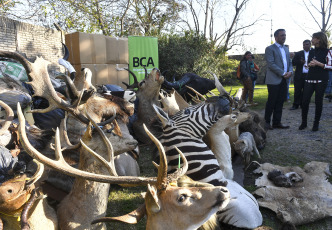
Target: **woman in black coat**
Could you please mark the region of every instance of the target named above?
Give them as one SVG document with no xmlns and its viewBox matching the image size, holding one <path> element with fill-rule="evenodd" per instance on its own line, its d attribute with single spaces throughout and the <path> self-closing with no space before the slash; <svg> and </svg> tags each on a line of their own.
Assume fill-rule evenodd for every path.
<svg viewBox="0 0 332 230">
<path fill-rule="evenodd" d="M 312 131 L 318 131 L 319 127 L 319 123 L 321 116 L 323 105 L 323 100 L 324 94 L 328 81 L 328 70 L 332 68 L 331 51 L 327 48 L 328 42 L 326 34 L 322 32 L 317 32 L 312 35 L 312 45 L 316 47 L 309 51 L 308 63 L 309 69 L 307 78 L 305 82 L 303 94 L 302 109 L 302 122 L 299 128 L 301 131 L 307 127 L 307 118 L 311 97 L 315 91 L 315 117 L 312 129 Z"/>
</svg>

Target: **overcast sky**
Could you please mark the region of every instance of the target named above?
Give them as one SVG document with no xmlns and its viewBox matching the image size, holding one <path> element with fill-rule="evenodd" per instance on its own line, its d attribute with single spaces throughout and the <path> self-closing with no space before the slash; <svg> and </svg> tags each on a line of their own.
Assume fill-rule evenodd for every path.
<svg viewBox="0 0 332 230">
<path fill-rule="evenodd" d="M 286 40 L 285 44 L 289 45 L 291 51 L 297 51 L 302 50 L 302 42 L 306 39 L 311 39 L 312 34 L 319 31 L 319 27 L 315 23 L 303 4 L 301 0 L 251 0 L 246 14 L 248 18 L 253 16 L 253 14 L 258 16 L 264 14 L 269 21 L 261 22 L 255 28 L 253 31 L 253 35 L 248 36 L 245 40 L 245 45 L 247 49 L 255 53 L 264 53 L 266 46 L 271 45 L 271 17 L 272 19 L 272 34 L 276 29 L 283 28 L 286 30 Z M 238 46 L 236 49 L 232 49 L 228 54 L 243 54 L 245 50 Z M 321 17 L 317 17 L 317 21 L 321 22 Z M 317 4 L 321 1 L 314 0 Z M 273 43 L 274 41 L 274 37 L 272 37 Z"/>
</svg>

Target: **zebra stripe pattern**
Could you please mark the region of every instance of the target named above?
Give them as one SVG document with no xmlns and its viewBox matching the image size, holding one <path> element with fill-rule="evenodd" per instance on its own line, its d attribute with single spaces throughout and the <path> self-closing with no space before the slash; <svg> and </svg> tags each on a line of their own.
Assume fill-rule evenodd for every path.
<svg viewBox="0 0 332 230">
<path fill-rule="evenodd" d="M 217 186 L 224 185 L 224 176 L 214 155 L 212 152 L 202 140 L 203 137 L 211 126 L 221 117 L 229 113 L 229 100 L 223 97 L 214 97 L 205 102 L 194 106 L 191 106 L 179 112 L 170 118 L 166 117 L 167 121 L 163 128 L 163 133 L 160 139 L 165 149 L 168 162 L 169 172 L 175 171 L 178 166 L 179 158 L 174 146 L 178 147 L 186 156 L 189 166 L 187 173 L 188 176 L 197 181 L 210 183 Z"/>
</svg>

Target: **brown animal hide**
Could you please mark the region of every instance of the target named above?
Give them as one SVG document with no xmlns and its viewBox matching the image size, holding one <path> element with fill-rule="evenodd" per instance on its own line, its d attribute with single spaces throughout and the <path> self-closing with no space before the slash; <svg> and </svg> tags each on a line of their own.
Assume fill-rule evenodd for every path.
<svg viewBox="0 0 332 230">
<path fill-rule="evenodd" d="M 332 184 L 327 181 L 327 175 L 331 175 L 328 163 L 312 161 L 306 164 L 303 169 L 299 167 L 283 167 L 267 163 L 263 164 L 253 172 L 263 174 L 260 178 L 256 179 L 255 185 L 259 188 L 253 194 L 259 197 L 257 200 L 260 206 L 271 210 L 275 212 L 277 216 L 283 223 L 288 222 L 297 225 L 306 224 L 323 218 L 332 216 Z M 268 173 L 276 169 L 286 173 L 291 172 L 295 172 L 303 178 L 303 182 L 295 183 L 291 188 L 278 187 L 271 181 L 267 177 Z"/>
<path fill-rule="evenodd" d="M 248 112 L 251 114 L 251 118 L 243 122 L 239 125 L 239 129 L 241 133 L 244 132 L 250 132 L 254 137 L 258 150 L 260 150 L 264 148 L 265 146 L 266 135 L 266 131 L 263 127 L 261 123 L 262 123 L 264 119 L 262 119 L 260 115 L 256 112 L 255 111 L 251 111 L 248 109 L 242 109 L 241 112 Z"/>
<path fill-rule="evenodd" d="M 164 81 L 164 77 L 163 77 L 158 69 L 154 68 L 146 78 L 139 83 L 137 95 L 139 102 L 138 108 L 137 119 L 133 124 L 133 128 L 135 136 L 140 142 L 145 143 L 151 143 L 150 139 L 145 132 L 142 125 L 145 124 L 148 128 L 154 135 L 158 136 L 157 134 L 162 131 L 161 129 L 161 125 L 158 125 L 159 120 L 153 108 L 153 104 L 160 106 L 159 98 L 159 94 L 161 85 Z"/>
</svg>

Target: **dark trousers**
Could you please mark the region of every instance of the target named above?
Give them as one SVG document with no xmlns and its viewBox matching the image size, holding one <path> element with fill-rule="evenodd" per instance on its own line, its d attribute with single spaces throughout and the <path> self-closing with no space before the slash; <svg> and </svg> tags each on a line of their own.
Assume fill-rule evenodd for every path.
<svg viewBox="0 0 332 230">
<path fill-rule="evenodd" d="M 294 79 L 294 99 L 293 106 L 296 107 L 302 106 L 301 103 L 302 105 L 303 92 L 304 88 L 305 78 L 308 76 L 306 75 L 308 74 L 304 73 Z"/>
<path fill-rule="evenodd" d="M 306 124 L 307 122 L 307 117 L 309 109 L 309 104 L 312 96 L 315 91 L 315 118 L 314 122 L 318 124 L 320 120 L 323 107 L 323 99 L 325 90 L 327 85 L 327 81 L 323 81 L 319 83 L 309 83 L 305 82 L 302 104 L 302 123 Z"/>
<path fill-rule="evenodd" d="M 272 125 L 277 125 L 281 123 L 282 111 L 284 102 L 287 96 L 287 84 L 286 79 L 283 78 L 280 84 L 278 85 L 273 85 L 267 84 L 268 92 L 268 99 L 266 103 L 265 112 L 265 119 L 266 123 L 270 123 L 272 114 L 273 114 Z"/>
</svg>

